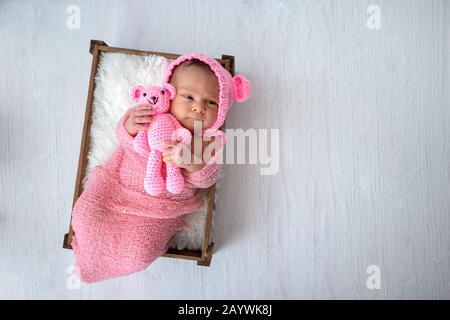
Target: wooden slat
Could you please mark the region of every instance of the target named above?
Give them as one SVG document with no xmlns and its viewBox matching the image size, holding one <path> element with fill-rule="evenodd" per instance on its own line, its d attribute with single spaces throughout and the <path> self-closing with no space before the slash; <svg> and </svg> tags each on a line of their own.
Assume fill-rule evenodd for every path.
<svg viewBox="0 0 450 320">
<path fill-rule="evenodd" d="M 154 55 L 163 56 L 169 59 L 175 59 L 180 55 L 178 54 L 174 54 L 161 52 L 151 51 L 147 51 L 131 49 L 114 47 L 104 46 L 99 46 L 99 50 L 105 52 L 112 52 L 129 54 L 140 55 L 148 56 L 149 55 Z"/>
<path fill-rule="evenodd" d="M 175 258 L 191 260 L 201 260 L 202 258 L 202 251 L 200 250 L 187 250 L 189 249 L 178 250 L 173 248 L 169 248 L 167 252 L 162 256 L 164 257 Z"/>
<path fill-rule="evenodd" d="M 209 260 L 208 267 L 212 257 L 213 242 L 212 245 L 209 243 L 212 226 L 212 215 L 215 208 L 215 202 L 216 184 L 215 184 L 209 188 L 207 196 L 208 197 L 207 202 L 207 212 L 204 231 L 204 237 L 202 247 L 202 260 Z M 223 55 L 220 61 L 224 68 L 230 72 L 233 77 L 234 75 L 234 57 L 227 55 Z M 226 118 L 220 129 L 224 131 L 226 126 Z"/>
<path fill-rule="evenodd" d="M 91 115 L 92 117 L 92 110 L 93 94 L 95 87 L 95 77 L 98 65 L 99 59 L 99 54 L 98 45 L 94 44 L 92 53 L 93 57 L 91 66 L 91 70 L 87 101 L 85 111 L 83 131 L 82 135 L 79 158 L 75 188 L 72 205 L 72 210 L 76 202 L 76 201 L 82 192 L 82 180 L 85 174 L 87 163 L 87 155 L 89 147 L 90 139 L 90 129 L 92 122 Z M 70 243 L 71 243 L 73 235 L 73 230 L 70 222 L 68 235 L 65 238 L 63 247 L 72 249 Z M 91 41 L 90 52 L 91 50 L 93 41 Z"/>
</svg>

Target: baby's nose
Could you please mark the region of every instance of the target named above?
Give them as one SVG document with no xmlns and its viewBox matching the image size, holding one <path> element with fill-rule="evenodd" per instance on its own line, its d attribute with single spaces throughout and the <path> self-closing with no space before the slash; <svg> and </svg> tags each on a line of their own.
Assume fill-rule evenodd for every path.
<svg viewBox="0 0 450 320">
<path fill-rule="evenodd" d="M 193 110 L 194 112 L 203 114 L 205 113 L 205 109 L 203 107 L 196 105 L 193 108 Z"/>
</svg>

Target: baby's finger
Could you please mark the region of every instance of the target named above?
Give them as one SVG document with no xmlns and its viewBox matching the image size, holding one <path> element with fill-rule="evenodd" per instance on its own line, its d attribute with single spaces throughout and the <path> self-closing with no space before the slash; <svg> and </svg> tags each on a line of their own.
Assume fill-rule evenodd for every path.
<svg viewBox="0 0 450 320">
<path fill-rule="evenodd" d="M 175 153 L 172 157 L 172 162 L 176 165 L 178 166 L 182 165 L 183 161 L 183 160 L 182 156 L 180 156 L 176 154 Z"/>
<path fill-rule="evenodd" d="M 140 110 L 152 109 L 152 105 L 148 104 L 140 104 L 142 105 L 138 105 L 135 110 L 139 111 Z"/>
<path fill-rule="evenodd" d="M 151 108 L 144 108 L 142 109 L 136 110 L 135 112 L 135 116 L 140 116 L 151 115 L 155 113 L 153 109 Z"/>
<path fill-rule="evenodd" d="M 155 120 L 154 117 L 148 116 L 137 116 L 136 118 L 135 116 L 134 122 L 139 124 L 143 123 L 147 123 L 152 122 Z"/>
<path fill-rule="evenodd" d="M 148 130 L 148 125 L 142 124 L 136 124 L 136 128 L 139 130 Z"/>
<path fill-rule="evenodd" d="M 165 155 L 167 156 L 163 156 L 163 160 L 166 164 L 169 163 L 174 163 L 172 162 L 173 160 L 171 156 L 172 155 Z"/>
<path fill-rule="evenodd" d="M 177 145 L 179 143 L 174 141 L 168 140 L 166 140 L 162 142 L 164 143 L 164 144 L 169 147 L 173 147 Z"/>
<path fill-rule="evenodd" d="M 132 109 L 131 115 L 132 114 L 134 115 L 141 110 L 145 109 L 145 105 L 138 105 L 136 106 Z"/>
</svg>

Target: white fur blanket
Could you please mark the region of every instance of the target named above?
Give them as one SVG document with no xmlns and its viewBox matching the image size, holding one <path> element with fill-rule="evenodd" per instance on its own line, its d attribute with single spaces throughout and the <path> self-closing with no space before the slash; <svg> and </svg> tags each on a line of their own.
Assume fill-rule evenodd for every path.
<svg viewBox="0 0 450 320">
<path fill-rule="evenodd" d="M 171 60 L 158 56 L 145 56 L 117 53 L 102 53 L 101 55 L 95 79 L 95 86 L 93 104 L 92 124 L 90 130 L 90 143 L 88 153 L 87 173 L 82 183 L 84 187 L 91 171 L 95 166 L 104 164 L 117 148 L 118 142 L 115 133 L 116 124 L 120 118 L 133 103 L 129 95 L 129 89 L 138 83 L 145 86 L 154 85 L 161 85 L 166 70 Z M 201 190 L 205 196 L 205 206 L 199 211 L 186 215 L 186 220 L 190 226 L 189 231 L 181 231 L 173 237 L 171 247 L 179 249 L 189 249 L 194 250 L 201 249 L 203 240 L 206 215 L 206 190 Z"/>
</svg>

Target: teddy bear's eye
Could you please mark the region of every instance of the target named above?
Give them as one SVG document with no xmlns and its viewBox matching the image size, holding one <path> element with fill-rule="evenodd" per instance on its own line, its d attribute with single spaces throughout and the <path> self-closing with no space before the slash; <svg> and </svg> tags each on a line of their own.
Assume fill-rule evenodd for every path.
<svg viewBox="0 0 450 320">
<path fill-rule="evenodd" d="M 165 90 L 161 90 L 161 94 L 164 95 L 165 94 Z"/>
<path fill-rule="evenodd" d="M 147 94 L 144 92 L 143 95 L 145 98 Z"/>
</svg>

